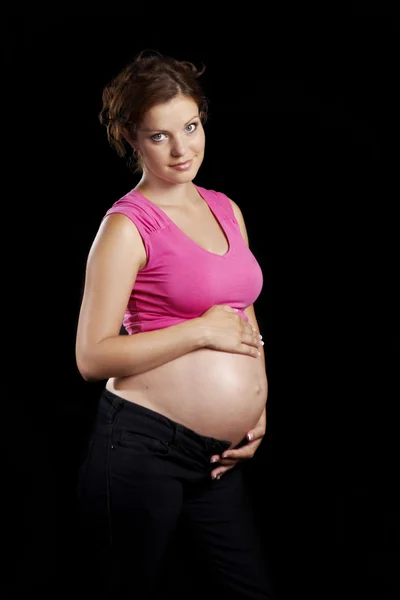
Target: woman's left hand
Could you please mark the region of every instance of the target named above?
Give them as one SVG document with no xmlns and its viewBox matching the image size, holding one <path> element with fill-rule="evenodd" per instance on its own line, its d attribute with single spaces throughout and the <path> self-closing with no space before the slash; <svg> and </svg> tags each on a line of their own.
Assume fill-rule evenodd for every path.
<svg viewBox="0 0 400 600">
<path fill-rule="evenodd" d="M 252 458 L 261 443 L 266 431 L 266 408 L 264 411 L 260 419 L 254 428 L 247 432 L 246 437 L 246 443 L 238 448 L 231 448 L 222 453 L 222 455 L 212 455 L 210 461 L 211 463 L 218 462 L 218 466 L 210 472 L 212 479 L 219 479 L 225 473 L 234 467 L 239 463 Z"/>
</svg>

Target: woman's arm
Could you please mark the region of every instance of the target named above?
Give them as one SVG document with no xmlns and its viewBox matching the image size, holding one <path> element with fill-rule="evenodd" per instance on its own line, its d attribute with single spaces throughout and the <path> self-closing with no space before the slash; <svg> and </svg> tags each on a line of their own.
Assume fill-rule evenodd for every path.
<svg viewBox="0 0 400 600">
<path fill-rule="evenodd" d="M 138 271 L 145 255 L 142 239 L 135 225 L 126 216 L 114 213 L 103 220 L 89 253 L 86 269 L 84 291 L 78 320 L 76 340 L 76 359 L 79 372 L 86 381 L 95 381 L 113 377 L 132 376 L 155 368 L 199 348 L 205 347 L 206 342 L 206 333 L 200 319 L 193 319 L 164 329 L 132 335 L 119 335 L 123 317 Z"/>
</svg>

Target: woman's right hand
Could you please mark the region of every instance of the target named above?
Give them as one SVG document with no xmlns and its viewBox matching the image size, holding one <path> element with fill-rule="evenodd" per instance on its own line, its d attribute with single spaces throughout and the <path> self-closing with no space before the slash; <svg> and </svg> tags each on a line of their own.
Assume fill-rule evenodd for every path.
<svg viewBox="0 0 400 600">
<path fill-rule="evenodd" d="M 201 315 L 200 319 L 205 327 L 206 333 L 206 343 L 205 347 L 220 351 L 249 355 L 258 358 L 260 355 L 259 348 L 263 346 L 262 339 L 249 322 L 240 317 L 235 309 L 228 305 L 214 305 Z"/>
</svg>

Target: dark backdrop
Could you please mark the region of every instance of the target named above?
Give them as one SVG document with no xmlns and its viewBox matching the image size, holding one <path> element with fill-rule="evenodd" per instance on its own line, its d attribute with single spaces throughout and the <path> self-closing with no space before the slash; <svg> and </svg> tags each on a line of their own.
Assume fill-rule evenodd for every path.
<svg viewBox="0 0 400 600">
<path fill-rule="evenodd" d="M 399 351 L 398 303 L 398 74 L 399 28 L 392 7 L 353 3 L 343 12 L 299 11 L 278 16 L 233 9 L 218 17 L 208 9 L 191 16 L 182 12 L 150 15 L 144 8 L 130 16 L 67 16 L 9 15 L 3 23 L 3 236 L 3 316 L 7 332 L 3 429 L 7 462 L 3 484 L 6 563 L 2 583 L 10 597 L 63 597 L 76 592 L 77 541 L 74 486 L 77 464 L 100 385 L 85 383 L 77 372 L 74 355 L 75 333 L 87 253 L 106 209 L 137 182 L 109 147 L 98 121 L 102 87 L 139 49 L 150 48 L 207 66 L 202 80 L 210 103 L 206 156 L 196 182 L 225 192 L 239 204 L 246 220 L 251 246 L 264 271 L 265 285 L 255 307 L 264 339 L 270 389 L 267 435 L 249 469 L 249 480 L 270 553 L 281 598 L 396 599 L 400 591 L 395 575 L 399 549 L 398 436 L 394 410 L 399 399 L 397 380 Z M 189 570 L 182 576 L 180 555 L 175 564 L 184 598 L 209 593 Z"/>
</svg>

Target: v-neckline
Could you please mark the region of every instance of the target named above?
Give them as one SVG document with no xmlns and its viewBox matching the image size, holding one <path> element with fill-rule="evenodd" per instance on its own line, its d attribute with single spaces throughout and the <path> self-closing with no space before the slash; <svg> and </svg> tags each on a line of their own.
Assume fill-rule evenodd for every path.
<svg viewBox="0 0 400 600">
<path fill-rule="evenodd" d="M 210 255 L 221 258 L 226 258 L 231 252 L 232 247 L 231 240 L 224 226 L 215 213 L 212 209 L 209 203 L 202 193 L 200 192 L 199 188 L 196 184 L 195 187 L 199 195 L 207 205 L 214 218 L 219 225 L 223 232 L 226 240 L 228 244 L 228 249 L 225 254 L 219 254 L 209 251 L 201 246 L 196 242 L 181 229 L 168 215 L 161 207 L 147 198 L 140 192 L 134 189 L 133 191 L 137 194 L 143 199 L 147 202 L 151 204 L 157 210 L 161 212 L 162 214 L 169 222 L 174 227 L 186 238 L 195 246 L 202 251 Z"/>
</svg>

